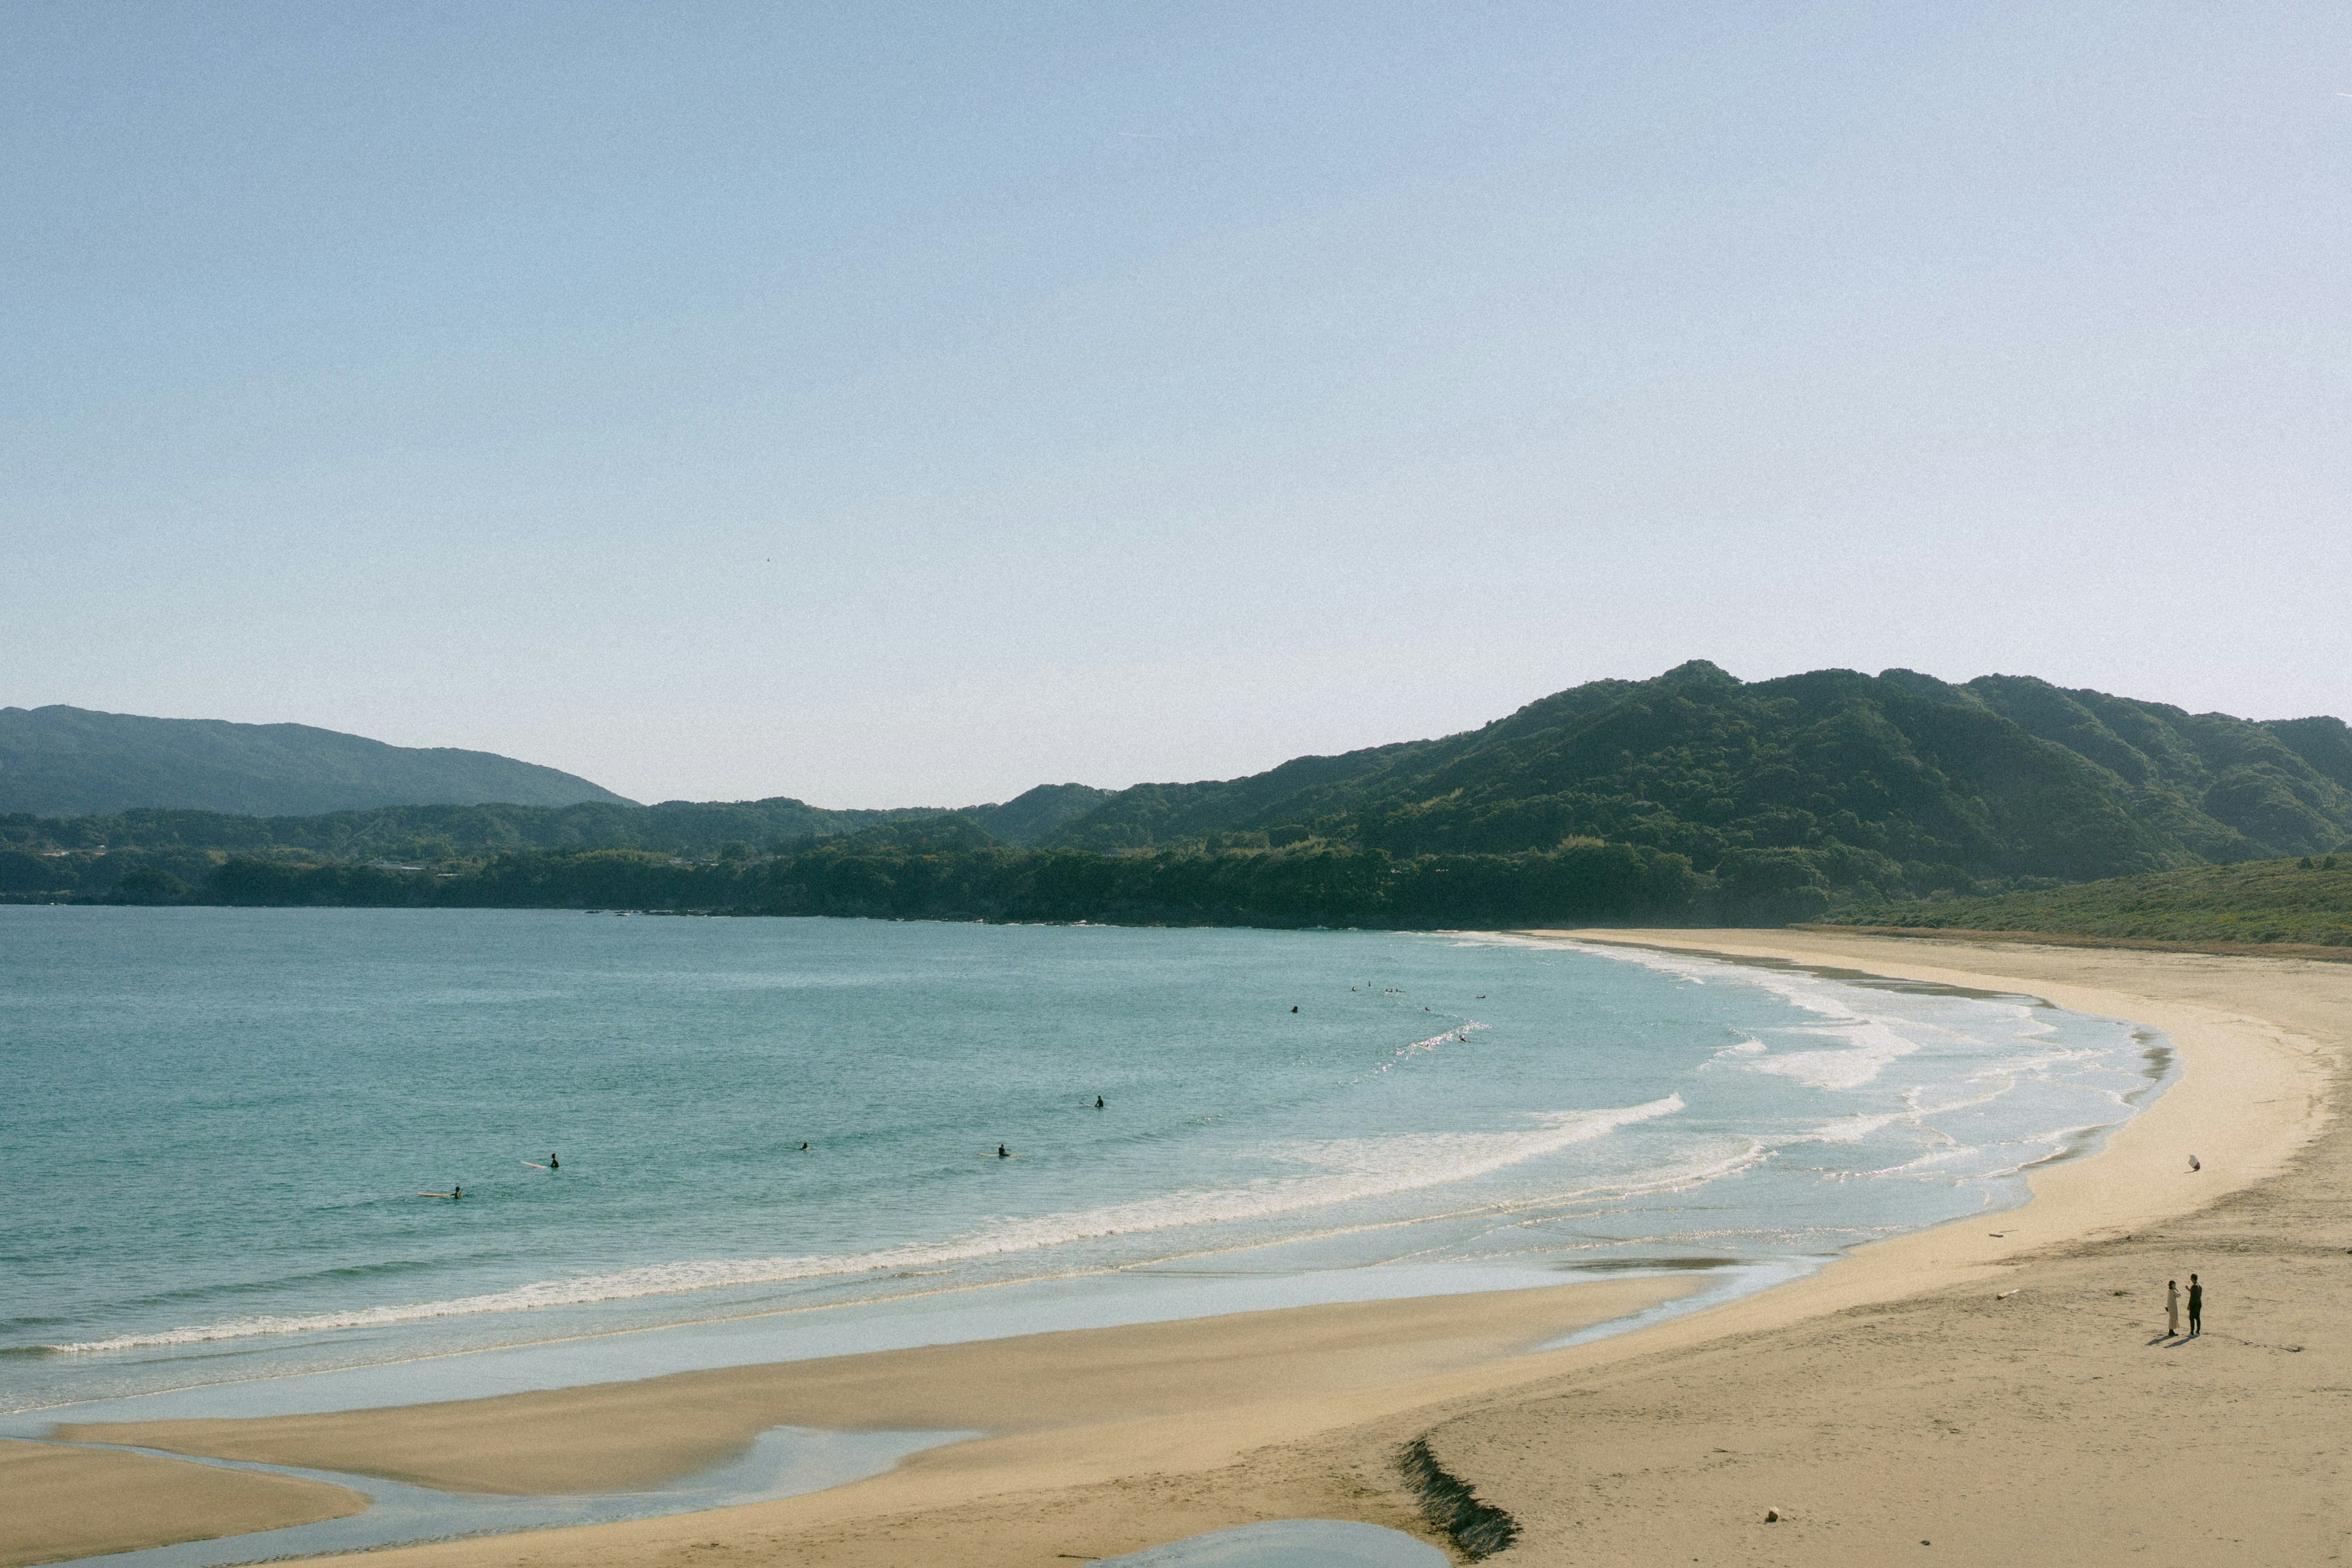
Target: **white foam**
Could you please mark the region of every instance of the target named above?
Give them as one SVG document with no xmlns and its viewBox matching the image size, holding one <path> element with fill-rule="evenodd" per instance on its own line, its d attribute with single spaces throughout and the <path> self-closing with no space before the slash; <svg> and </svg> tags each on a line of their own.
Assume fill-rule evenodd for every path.
<svg viewBox="0 0 2352 1568">
<path fill-rule="evenodd" d="M 1706 973 L 1753 986 L 1822 1020 L 1822 1026 L 1793 1031 L 1849 1042 L 1845 1048 L 1764 1054 L 1753 1041 L 1729 1048 L 1759 1058 L 1745 1064 L 1752 1070 L 1794 1078 L 1813 1087 L 1832 1091 L 1859 1089 L 1874 1082 L 1889 1064 L 1921 1048 L 1924 1042 L 1905 1029 L 1949 1036 L 1952 1032 L 1918 1020 L 1895 1018 L 1860 1006 L 1861 993 L 1843 984 L 1799 972 L 1756 968 L 1709 958 L 1608 945 L 1578 943 L 1577 950 L 1694 980 Z M 2030 1021 L 2031 1009 L 2013 1007 L 2006 1009 Z"/>
<path fill-rule="evenodd" d="M 388 1326 L 433 1319 L 590 1304 L 715 1289 L 932 1268 L 1108 1237 L 1245 1220 L 1386 1196 L 1467 1181 L 1685 1108 L 1679 1094 L 1640 1105 L 1605 1110 L 1530 1113 L 1534 1127 L 1516 1131 L 1444 1134 L 1369 1141 L 1335 1141 L 1297 1146 L 1301 1162 L 1323 1167 L 1318 1175 L 1262 1180 L 1244 1188 L 1181 1191 L 1146 1200 L 1009 1222 L 964 1237 L 849 1255 L 687 1261 L 533 1284 L 454 1300 L 299 1315 L 257 1317 L 50 1347 L 61 1352 L 83 1353 L 192 1344 L 221 1340 Z"/>
<path fill-rule="evenodd" d="M 1751 1070 L 1794 1078 L 1815 1088 L 1831 1090 L 1853 1090 L 1874 1082 L 1890 1063 L 1918 1050 L 1922 1043 L 1885 1024 L 1856 1018 L 1844 1028 L 1803 1031 L 1807 1033 L 1854 1042 L 1845 1048 L 1767 1054 L 1748 1064 Z"/>
<path fill-rule="evenodd" d="M 1826 1123 L 1786 1142 L 1840 1144 L 1857 1142 L 1892 1124 L 1911 1120 L 1906 1112 L 1874 1114 L 1858 1113 Z"/>
<path fill-rule="evenodd" d="M 1472 1032 L 1488 1029 L 1492 1026 L 1473 1020 L 1454 1026 L 1445 1033 L 1412 1042 L 1394 1050 L 1390 1059 L 1373 1070 L 1372 1076 L 1386 1072 L 1415 1052 L 1432 1052 L 1445 1045 L 1457 1043 L 1467 1044 Z"/>
</svg>

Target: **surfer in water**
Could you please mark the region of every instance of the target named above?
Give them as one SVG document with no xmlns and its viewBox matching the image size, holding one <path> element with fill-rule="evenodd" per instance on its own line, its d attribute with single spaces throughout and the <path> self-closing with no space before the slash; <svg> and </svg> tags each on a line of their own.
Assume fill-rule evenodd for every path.
<svg viewBox="0 0 2352 1568">
<path fill-rule="evenodd" d="M 1094 1103 L 1094 1108 L 1097 1110 L 1105 1109 L 1105 1101 L 1102 1096 L 1098 1094 Z"/>
<path fill-rule="evenodd" d="M 461 1200 L 463 1195 L 462 1187 L 454 1184 L 449 1196 L 454 1200 Z"/>
<path fill-rule="evenodd" d="M 810 1145 L 807 1142 L 803 1142 L 799 1147 L 799 1152 L 810 1152 Z"/>
<path fill-rule="evenodd" d="M 996 1157 L 1002 1159 L 1010 1157 L 1008 1148 L 1001 1142 L 996 1152 Z"/>
<path fill-rule="evenodd" d="M 551 1152 L 548 1166 L 551 1172 L 560 1169 L 560 1159 Z"/>
</svg>

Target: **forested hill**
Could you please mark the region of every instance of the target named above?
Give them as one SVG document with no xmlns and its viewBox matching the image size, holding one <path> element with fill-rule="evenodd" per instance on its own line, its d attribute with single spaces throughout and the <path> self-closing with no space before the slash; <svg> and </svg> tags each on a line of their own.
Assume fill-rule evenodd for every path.
<svg viewBox="0 0 2352 1568">
<path fill-rule="evenodd" d="M 615 854 L 740 868 L 824 844 L 852 847 L 862 855 L 909 855 L 1034 842 L 1105 796 L 1106 792 L 1075 784 L 1042 785 L 1009 801 L 945 814 L 935 808 L 832 811 L 785 796 L 748 802 L 667 802 L 648 806 L 593 802 L 564 805 L 404 805 L 310 816 L 252 816 L 198 811 L 140 809 L 61 818 L 0 813 L 0 897 L 113 897 L 125 879 L 145 869 L 167 879 L 159 885 L 201 888 L 231 858 L 286 866 L 352 866 L 469 878 L 498 857 Z"/>
<path fill-rule="evenodd" d="M 1751 684 L 1697 661 L 1646 681 L 1599 681 L 1552 695 L 1472 732 L 1294 762 L 1245 779 L 1106 790 L 1044 785 L 1008 802 L 958 810 L 826 811 L 787 798 L 735 804 L 403 806 L 299 818 L 142 811 L 70 819 L 0 816 L 0 895 L 235 901 L 728 909 L 778 913 L 1324 924 L 1455 925 L 1613 920 L 1775 922 L 1907 899 L 2002 894 L 2183 868 L 2352 850 L 2352 731 L 2334 717 L 2255 721 L 2000 676 L 1954 685 L 1908 671 L 1822 671 Z"/>
<path fill-rule="evenodd" d="M 1324 840 L 1409 856 L 1541 850 L 1582 837 L 1684 854 L 1701 872 L 1750 865 L 1769 851 L 1772 873 L 1865 899 L 2032 882 L 2074 881 L 2198 864 L 2331 850 L 2352 838 L 2352 733 L 2333 717 L 2263 723 L 1996 675 L 1958 686 L 1902 669 L 1874 677 L 1834 669 L 1747 684 L 1702 661 L 1647 681 L 1598 681 L 1548 697 L 1475 731 L 1328 757 L 1302 758 L 1253 777 L 1218 783 L 1143 785 L 1114 795 L 1045 841 L 1095 849 Z"/>
<path fill-rule="evenodd" d="M 0 812 L 57 816 L 112 813 L 135 808 L 175 808 L 256 816 L 306 815 L 397 805 L 505 803 L 545 806 L 593 801 L 627 806 L 627 800 L 577 775 L 488 752 L 446 748 L 404 748 L 354 735 L 297 724 L 245 724 L 219 721 L 160 719 L 55 706 L 0 709 Z"/>
<path fill-rule="evenodd" d="M 203 811 L 140 809 L 62 818 L 0 815 L 0 845 L 83 855 L 102 848 L 187 856 L 220 852 L 345 861 L 451 861 L 505 852 L 627 850 L 691 858 L 742 859 L 773 854 L 803 843 L 864 834 L 868 844 L 895 845 L 910 841 L 1027 844 L 1050 832 L 1108 794 L 1076 784 L 1039 786 L 1009 802 L 942 813 L 934 808 L 826 810 L 787 796 L 744 802 L 665 802 L 651 806 L 593 802 L 564 805 L 403 805 L 307 816 L 253 816 Z M 897 825 L 950 825 L 900 829 Z"/>
</svg>

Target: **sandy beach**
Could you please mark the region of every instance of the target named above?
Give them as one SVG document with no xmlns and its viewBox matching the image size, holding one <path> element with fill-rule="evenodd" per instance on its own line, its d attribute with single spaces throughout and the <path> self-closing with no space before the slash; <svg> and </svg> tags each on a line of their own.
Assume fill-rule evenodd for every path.
<svg viewBox="0 0 2352 1568">
<path fill-rule="evenodd" d="M 353 1490 L 296 1478 L 222 1469 L 135 1454 L 0 1438 L 0 1568 L 124 1551 L 163 1542 L 238 1534 L 361 1513 L 369 1500 Z"/>
<path fill-rule="evenodd" d="M 2279 960 L 1769 931 L 1566 933 L 2021 993 L 2167 1030 L 2184 1067 L 2180 1080 L 2092 1156 L 2041 1167 L 2026 1207 L 1867 1247 L 1814 1278 L 1651 1329 L 1559 1352 L 1511 1353 L 1664 1298 L 1683 1282 L 1639 1279 L 1103 1330 L 343 1415 L 79 1430 L 67 1435 L 370 1473 L 478 1491 L 581 1489 L 677 1475 L 735 1451 L 765 1425 L 983 1429 L 990 1436 L 920 1454 L 889 1474 L 824 1493 L 718 1512 L 370 1553 L 380 1568 L 671 1564 L 708 1559 L 801 1564 L 1041 1564 L 1126 1552 L 1202 1531 L 1279 1517 L 1354 1518 L 1433 1535 L 1395 1461 L 1413 1439 L 1519 1526 L 1503 1563 L 1884 1563 L 1896 1557 L 1969 1561 L 2326 1563 L 2347 1545 L 2347 1430 L 2352 1430 L 2352 1331 L 2340 1306 L 2352 1278 L 2352 1135 L 2332 1114 L 2352 1046 L 2352 966 Z M 2164 1280 L 2204 1274 L 2209 1331 L 2192 1342 L 2161 1340 Z"/>
<path fill-rule="evenodd" d="M 782 1425 L 851 1430 L 982 1429 L 1003 1437 L 1111 1424 L 1179 1420 L 1414 1382 L 1487 1363 L 1675 1297 L 1696 1286 L 1695 1279 L 1640 1278 L 1532 1289 L 1333 1305 L 941 1345 L 413 1406 L 311 1415 L 60 1427 L 60 1437 L 383 1477 L 445 1489 L 524 1495 L 652 1487 L 737 1457 L 761 1431 Z"/>
</svg>

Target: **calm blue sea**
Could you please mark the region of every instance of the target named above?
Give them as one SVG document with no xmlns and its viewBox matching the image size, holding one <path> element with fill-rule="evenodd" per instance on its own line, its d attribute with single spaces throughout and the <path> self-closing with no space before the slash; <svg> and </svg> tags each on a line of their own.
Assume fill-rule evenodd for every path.
<svg viewBox="0 0 2352 1568">
<path fill-rule="evenodd" d="M 2163 1041 L 2134 1026 L 2035 1004 L 1654 953 L 1466 934 L 1030 927 L 501 911 L 255 910 L 0 907 L 0 1411 L 780 1311 L 981 1311 L 1062 1282 L 1118 1277 L 1129 1296 L 1211 1276 L 1313 1281 L 1318 1299 L 1573 1277 L 1567 1270 L 1817 1261 L 1858 1242 L 2021 1199 L 2021 1168 L 2088 1147 L 2168 1072 Z"/>
</svg>

